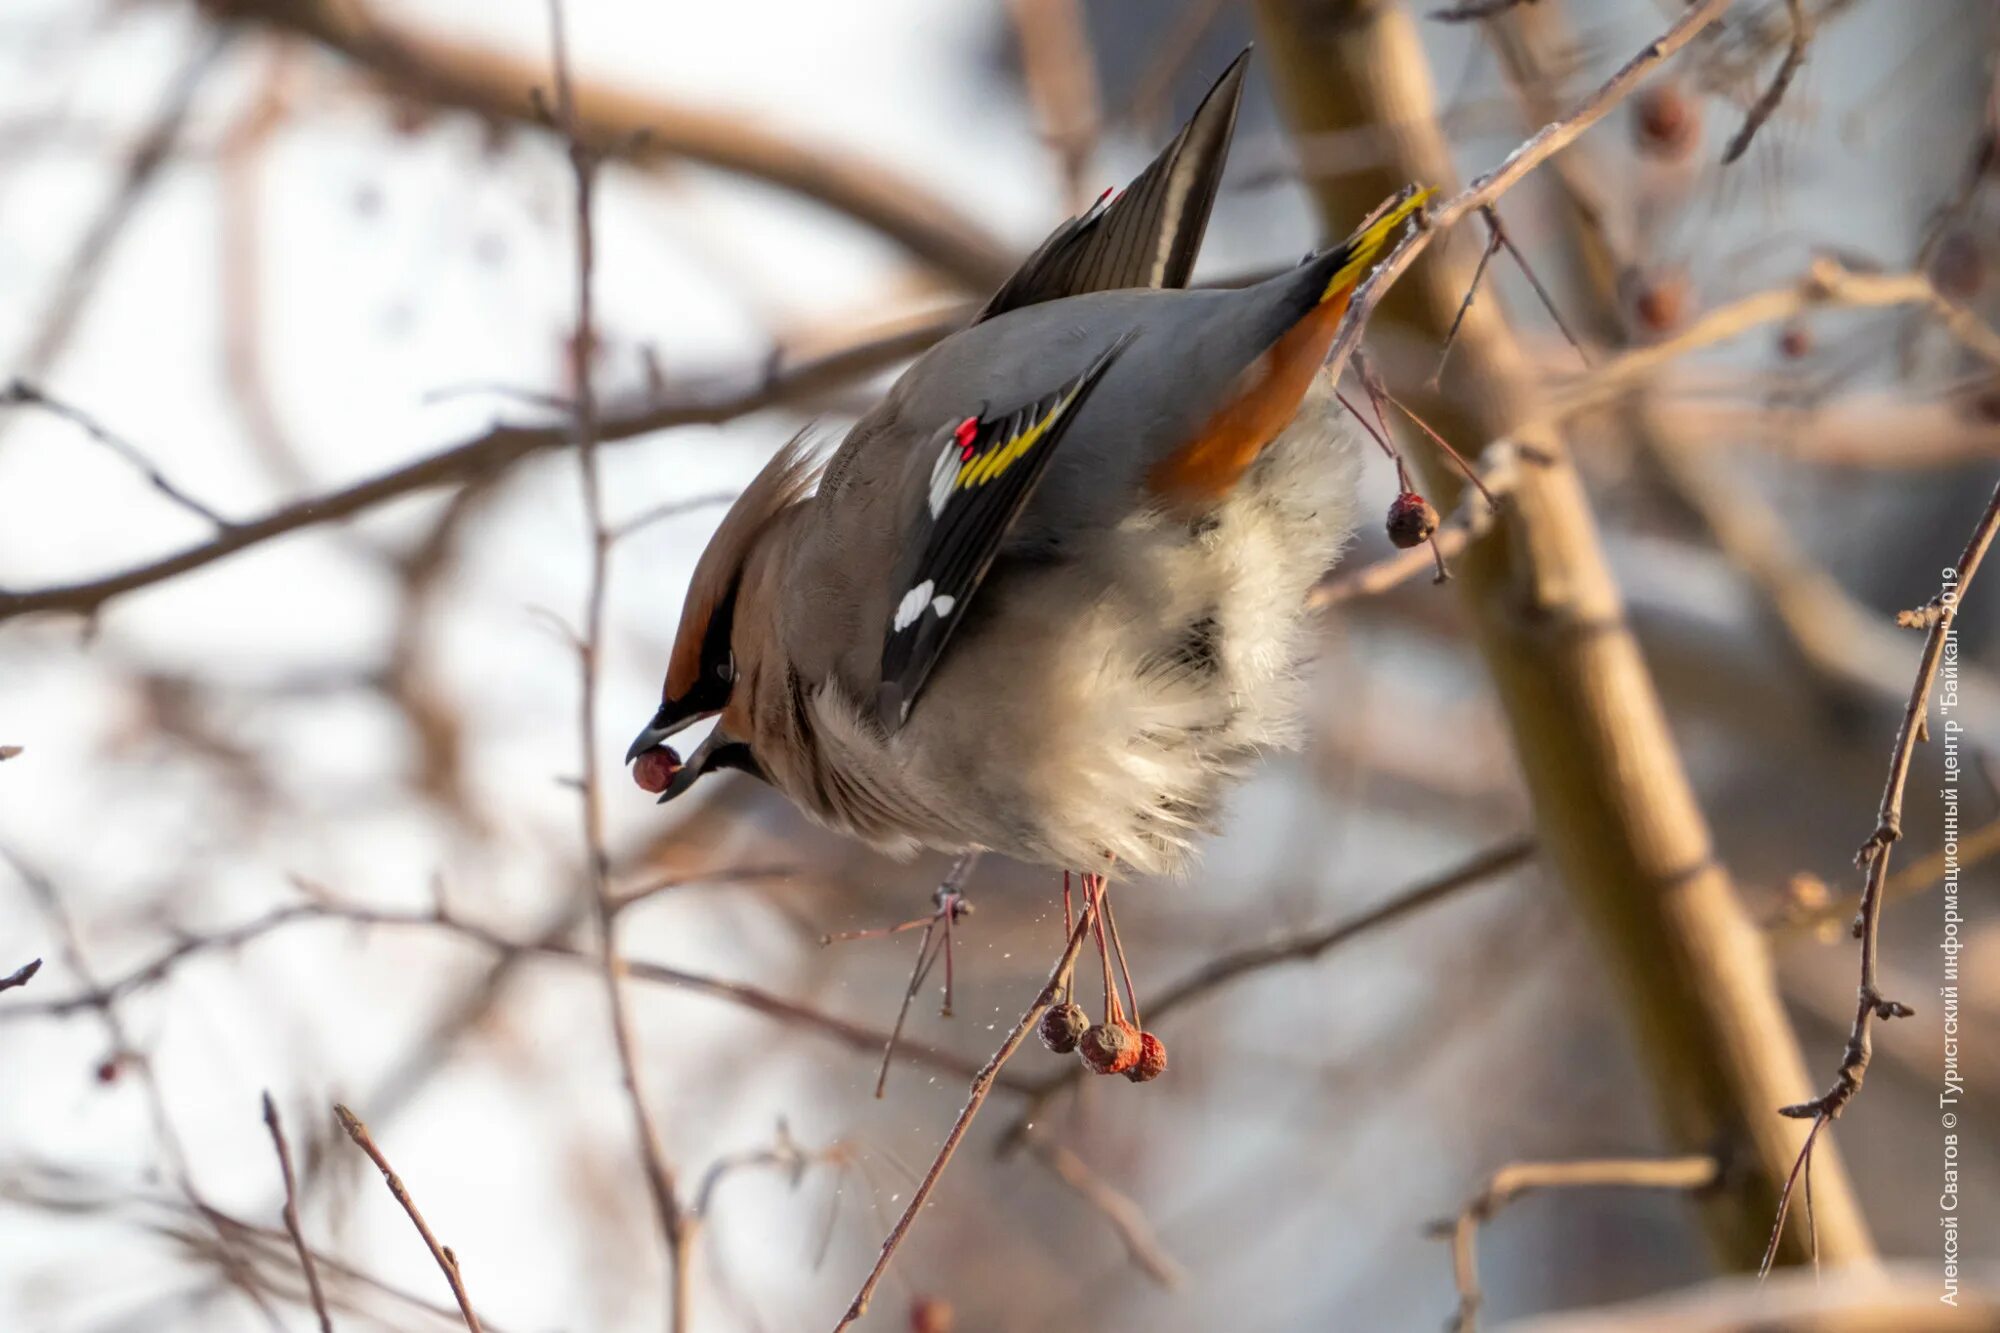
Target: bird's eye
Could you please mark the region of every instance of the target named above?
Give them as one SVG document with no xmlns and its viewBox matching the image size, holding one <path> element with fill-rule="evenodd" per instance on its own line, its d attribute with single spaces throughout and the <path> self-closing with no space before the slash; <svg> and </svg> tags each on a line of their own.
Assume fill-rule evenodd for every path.
<svg viewBox="0 0 2000 1333">
<path fill-rule="evenodd" d="M 736 674 L 735 660 L 732 652 L 729 656 L 717 663 L 715 667 L 715 673 L 718 678 L 726 683 L 730 683 L 734 681 Z"/>
</svg>

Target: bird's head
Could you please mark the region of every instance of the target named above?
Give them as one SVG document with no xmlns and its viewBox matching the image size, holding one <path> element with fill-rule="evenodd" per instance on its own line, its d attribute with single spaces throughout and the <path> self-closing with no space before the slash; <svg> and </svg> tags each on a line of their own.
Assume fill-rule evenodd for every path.
<svg viewBox="0 0 2000 1333">
<path fill-rule="evenodd" d="M 683 794 L 704 772 L 720 767 L 763 773 L 751 750 L 747 710 L 730 708 L 749 656 L 770 639 L 769 611 L 763 600 L 773 595 L 774 582 L 745 577 L 776 516 L 806 497 L 816 473 L 811 449 L 801 436 L 781 449 L 735 501 L 697 562 L 685 602 L 657 710 L 625 755 L 642 787 L 659 792 L 662 803 Z M 685 762 L 664 742 L 690 725 L 718 714 L 723 718 Z"/>
</svg>

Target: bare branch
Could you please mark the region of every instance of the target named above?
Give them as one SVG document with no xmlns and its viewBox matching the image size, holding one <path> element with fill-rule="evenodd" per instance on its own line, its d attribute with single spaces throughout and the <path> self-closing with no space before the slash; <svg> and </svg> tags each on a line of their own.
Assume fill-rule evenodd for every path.
<svg viewBox="0 0 2000 1333">
<path fill-rule="evenodd" d="M 447 1279 L 470 1333 L 481 1333 L 481 1325 L 464 1286 L 458 1262 L 450 1248 L 442 1245 L 431 1231 L 402 1181 L 371 1137 L 365 1124 L 350 1110 L 337 1102 L 333 1108 L 337 1120 L 353 1142 L 372 1160 L 381 1173 L 392 1195 L 408 1215 Z"/>
<path fill-rule="evenodd" d="M 545 957 L 589 964 L 597 955 L 548 936 L 518 942 L 477 923 L 449 914 L 391 911 L 325 900 L 288 904 L 232 928 L 185 937 L 147 962 L 104 984 L 87 983 L 83 991 L 51 1000 L 26 1002 L 0 1009 L 0 1024 L 30 1017 L 58 1017 L 102 1007 L 133 992 L 160 983 L 185 961 L 213 952 L 226 952 L 288 925 L 308 921 L 340 921 L 362 926 L 442 930 L 507 957 Z M 879 1053 L 887 1037 L 880 1030 L 833 1016 L 754 986 L 653 962 L 623 959 L 623 972 L 631 978 L 711 996 L 868 1054 Z M 899 1054 L 911 1062 L 961 1076 L 973 1075 L 976 1066 L 935 1048 L 906 1041 L 899 1044 Z M 1026 1084 L 1003 1078 L 1002 1086 L 1023 1090 Z"/>
<path fill-rule="evenodd" d="M 1935 603 L 1940 612 L 1927 635 L 1911 694 L 1892 749 L 1889 772 L 1877 814 L 1877 826 L 1855 856 L 1867 876 L 1853 933 L 1860 939 L 1860 980 L 1855 1021 L 1833 1085 L 1818 1098 L 1782 1109 L 1787 1116 L 1837 1119 L 1860 1087 L 1871 1056 L 1872 1020 L 1910 1015 L 1909 1007 L 1881 996 L 1876 971 L 1880 916 L 1892 847 L 1900 838 L 1903 800 L 1916 743 L 1927 738 L 1929 697 L 1962 600 L 2000 527 L 2000 486 L 1996 488 L 1956 564 L 1949 570 Z"/>
<path fill-rule="evenodd" d="M 569 345 L 575 408 L 572 424 L 588 531 L 589 574 L 580 657 L 578 736 L 580 751 L 582 833 L 593 894 L 598 907 L 599 959 L 608 1006 L 613 1044 L 647 1186 L 666 1249 L 668 1325 L 676 1333 L 688 1328 L 690 1290 L 689 1263 L 693 1233 L 641 1079 L 637 1040 L 622 983 L 623 964 L 617 949 L 616 897 L 611 883 L 597 745 L 598 674 L 602 653 L 610 551 L 615 537 L 605 518 L 597 455 L 597 411 L 591 363 L 598 336 L 594 312 L 595 219 L 594 206 L 598 151 L 583 138 L 566 44 L 563 0 L 548 0 L 555 87 L 554 124 L 566 144 L 574 185 L 576 307 Z"/>
<path fill-rule="evenodd" d="M 291 1155 L 274 1099 L 267 1089 L 262 1096 L 263 1118 L 271 1136 L 279 1164 L 285 1196 L 283 1211 L 284 1224 L 296 1250 L 306 1281 L 310 1301 L 323 1333 L 334 1333 L 313 1254 L 304 1238 L 297 1205 L 297 1190 Z"/>
<path fill-rule="evenodd" d="M 348 519 L 400 496 L 496 473 L 529 456 L 570 443 L 573 432 L 567 424 L 543 426 L 498 425 L 472 439 L 359 482 L 290 503 L 234 525 L 215 537 L 121 572 L 72 583 L 22 591 L 0 590 L 0 621 L 29 613 L 57 611 L 91 615 L 112 599 L 205 566 L 249 548 L 309 527 Z M 597 433 L 599 441 L 624 440 L 681 425 L 722 423 L 764 408 L 783 405 L 915 354 L 960 325 L 963 315 L 955 309 L 792 366 L 759 370 L 745 383 L 723 382 L 606 418 Z"/>
<path fill-rule="evenodd" d="M 1744 122 L 1726 149 L 1722 158 L 1723 165 L 1733 164 L 1744 155 L 1759 130 L 1777 109 L 1802 65 L 1813 33 L 1813 25 L 1802 0 L 1785 0 L 1791 28 L 1789 45 L 1785 56 L 1769 85 L 1750 110 Z"/>
<path fill-rule="evenodd" d="M 1518 1162 L 1501 1167 L 1453 1218 L 1436 1224 L 1434 1229 L 1449 1238 L 1459 1305 L 1448 1327 L 1461 1333 L 1473 1333 L 1483 1298 L 1478 1279 L 1475 1244 L 1478 1227 L 1509 1202 L 1530 1191 L 1555 1188 L 1642 1188 L 1692 1191 L 1707 1188 L 1718 1179 L 1718 1163 L 1710 1156 L 1693 1155 L 1666 1159 L 1644 1158 L 1588 1160 L 1564 1162 Z"/>
<path fill-rule="evenodd" d="M 0 978 L 0 992 L 24 986 L 38 973 L 42 965 L 42 960 L 36 957 L 6 976 Z"/>
<path fill-rule="evenodd" d="M 231 524 L 214 510 L 170 481 L 144 451 L 107 428 L 81 409 L 50 397 L 37 387 L 17 378 L 0 391 L 0 406 L 36 407 L 72 423 L 142 474 L 151 486 L 175 504 L 209 523 L 219 530 L 227 530 Z"/>
<path fill-rule="evenodd" d="M 1187 1275 L 1183 1266 L 1165 1251 L 1144 1212 L 1131 1198 L 1104 1182 L 1072 1149 L 1031 1133 L 1028 1140 L 1031 1152 L 1064 1184 L 1101 1214 L 1117 1233 L 1133 1263 L 1163 1288 L 1175 1289 L 1184 1283 Z"/>
</svg>

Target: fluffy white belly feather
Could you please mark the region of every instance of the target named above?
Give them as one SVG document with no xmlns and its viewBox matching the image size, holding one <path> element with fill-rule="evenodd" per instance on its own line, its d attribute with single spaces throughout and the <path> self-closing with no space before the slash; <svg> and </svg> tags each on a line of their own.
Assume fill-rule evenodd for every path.
<svg viewBox="0 0 2000 1333">
<path fill-rule="evenodd" d="M 961 630 L 905 726 L 885 743 L 834 690 L 813 699 L 817 734 L 829 765 L 851 776 L 839 811 L 817 810 L 821 819 L 893 852 L 981 847 L 1033 862 L 1079 869 L 1105 868 L 1108 857 L 1147 874 L 1182 869 L 1198 836 L 1214 828 L 1225 789 L 1263 750 L 1297 743 L 1300 664 L 1310 645 L 1304 598 L 1351 538 L 1356 519 L 1361 450 L 1322 375 L 1294 418 L 1213 515 L 1196 526 L 1155 514 L 1134 515 L 1073 558 L 1045 567 L 1013 568 L 981 589 L 980 621 Z"/>
</svg>

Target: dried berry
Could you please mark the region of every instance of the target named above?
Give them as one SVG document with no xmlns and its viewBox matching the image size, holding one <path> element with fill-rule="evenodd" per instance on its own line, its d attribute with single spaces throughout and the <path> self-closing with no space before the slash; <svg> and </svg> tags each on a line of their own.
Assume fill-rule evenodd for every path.
<svg viewBox="0 0 2000 1333">
<path fill-rule="evenodd" d="M 1811 352 L 1813 344 L 1810 333 L 1803 325 L 1789 324 L 1781 331 L 1778 342 L 1778 350 L 1783 357 L 1789 360 L 1800 360 Z"/>
<path fill-rule="evenodd" d="M 1640 334 L 1658 336 L 1673 332 L 1686 322 L 1693 300 L 1686 272 L 1675 269 L 1649 273 L 1634 272 L 1627 275 L 1625 286 L 1632 320 Z"/>
<path fill-rule="evenodd" d="M 1097 1073 L 1107 1075 L 1125 1072 L 1136 1064 L 1140 1057 L 1141 1042 L 1137 1033 L 1126 1021 L 1116 1020 L 1112 1023 L 1091 1026 L 1082 1035 L 1077 1045 L 1077 1051 L 1085 1065 Z"/>
<path fill-rule="evenodd" d="M 1933 284 L 1942 295 L 1955 300 L 1966 301 L 1977 296 L 1983 286 L 1986 261 L 1977 242 L 1968 232 L 1955 230 L 1947 233 L 1940 238 L 1930 262 L 1930 274 Z"/>
<path fill-rule="evenodd" d="M 1038 1034 L 1044 1045 L 1051 1051 L 1058 1054 L 1068 1054 L 1077 1048 L 1079 1040 L 1090 1026 L 1089 1019 L 1082 1007 L 1071 1001 L 1051 1007 L 1046 1011 L 1038 1025 Z"/>
<path fill-rule="evenodd" d="M 1136 1083 L 1151 1082 L 1167 1070 L 1167 1054 L 1163 1043 L 1152 1032 L 1142 1032 L 1139 1039 L 1140 1045 L 1138 1060 L 1124 1073 L 1128 1079 Z"/>
<path fill-rule="evenodd" d="M 951 1333 L 955 1325 L 955 1313 L 952 1306 L 946 1301 L 931 1297 L 923 1297 L 915 1300 L 910 1308 L 909 1325 L 911 1333 Z"/>
<path fill-rule="evenodd" d="M 633 762 L 633 778 L 641 789 L 654 794 L 663 793 L 684 764 L 672 747 L 661 745 L 641 753 Z"/>
<path fill-rule="evenodd" d="M 1435 533 L 1439 523 L 1438 513 L 1423 496 L 1414 492 L 1403 492 L 1396 497 L 1389 508 L 1386 528 L 1391 542 L 1399 548 L 1408 549 L 1423 543 Z"/>
<path fill-rule="evenodd" d="M 1634 138 L 1639 151 L 1648 156 L 1666 160 L 1679 160 L 1687 156 L 1695 146 L 1700 133 L 1699 107 L 1679 86 L 1665 81 L 1645 89 L 1634 97 Z"/>
</svg>

